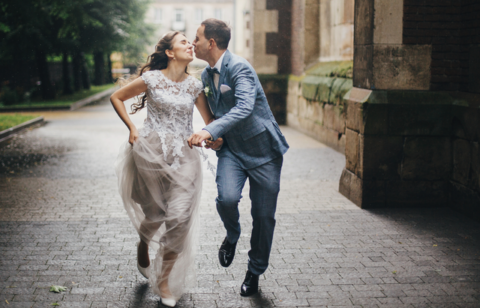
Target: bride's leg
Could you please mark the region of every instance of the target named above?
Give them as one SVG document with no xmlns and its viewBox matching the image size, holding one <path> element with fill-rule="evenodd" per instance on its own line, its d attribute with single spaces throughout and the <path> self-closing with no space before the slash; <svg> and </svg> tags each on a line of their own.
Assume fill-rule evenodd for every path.
<svg viewBox="0 0 480 308">
<path fill-rule="evenodd" d="M 163 256 L 162 273 L 161 278 L 159 284 L 159 289 L 163 298 L 172 298 L 173 296 L 170 291 L 168 283 L 168 279 L 172 269 L 174 265 L 178 255 L 177 253 L 165 251 L 165 252 Z"/>
<path fill-rule="evenodd" d="M 138 263 L 141 267 L 146 268 L 150 265 L 150 261 L 148 251 L 149 246 L 140 236 L 140 241 L 137 250 L 137 257 Z M 140 226 L 140 233 L 146 235 L 147 237 L 151 237 L 161 225 L 161 222 L 156 222 L 154 223 L 145 219 Z"/>
</svg>

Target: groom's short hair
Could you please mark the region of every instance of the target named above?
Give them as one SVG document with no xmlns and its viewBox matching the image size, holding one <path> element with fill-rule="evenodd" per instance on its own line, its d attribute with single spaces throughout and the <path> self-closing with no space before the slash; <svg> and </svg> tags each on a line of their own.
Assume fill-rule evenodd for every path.
<svg viewBox="0 0 480 308">
<path fill-rule="evenodd" d="M 207 40 L 214 39 L 219 49 L 223 50 L 227 49 L 231 36 L 231 31 L 228 25 L 224 22 L 220 20 L 211 18 L 205 20 L 200 24 L 205 27 L 204 34 Z"/>
</svg>

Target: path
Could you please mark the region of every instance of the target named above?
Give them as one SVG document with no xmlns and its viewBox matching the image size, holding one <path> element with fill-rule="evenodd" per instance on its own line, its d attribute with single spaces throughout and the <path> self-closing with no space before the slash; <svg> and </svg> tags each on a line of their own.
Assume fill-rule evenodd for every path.
<svg viewBox="0 0 480 308">
<path fill-rule="evenodd" d="M 216 191 L 213 176 L 206 172 L 201 206 L 202 228 L 199 241 L 197 287 L 183 297 L 177 307 L 353 307 L 480 307 L 480 251 L 479 238 L 480 224 L 447 209 L 393 210 L 361 210 L 338 193 L 338 180 L 345 161 L 344 156 L 316 141 L 287 127 L 282 127 L 291 148 L 285 157 L 277 215 L 277 225 L 269 270 L 261 278 L 261 294 L 250 298 L 239 297 L 239 288 L 245 274 L 251 222 L 249 215 L 248 184 L 240 205 L 243 233 L 237 248 L 237 255 L 231 267 L 224 269 L 217 262 L 217 251 L 225 232 L 216 213 L 214 201 Z M 136 269 L 135 246 L 137 236 L 127 217 L 116 190 L 116 179 L 113 166 L 120 145 L 127 136 L 127 130 L 116 116 L 108 101 L 73 112 L 44 112 L 48 125 L 16 137 L 8 146 L 0 147 L 0 307 L 50 307 L 53 302 L 63 307 L 159 307 L 158 301 Z M 48 291 L 52 284 L 68 286 L 67 292 L 55 294 Z M 136 123 L 141 123 L 145 113 L 135 116 Z M 201 121 L 197 115 L 194 126 L 201 128 Z"/>
</svg>

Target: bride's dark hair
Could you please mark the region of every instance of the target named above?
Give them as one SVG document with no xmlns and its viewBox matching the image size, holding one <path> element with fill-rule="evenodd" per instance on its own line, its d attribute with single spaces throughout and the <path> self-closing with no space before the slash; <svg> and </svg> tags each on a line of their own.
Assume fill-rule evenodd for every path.
<svg viewBox="0 0 480 308">
<path fill-rule="evenodd" d="M 144 73 L 148 71 L 155 70 L 161 70 L 166 69 L 170 60 L 164 51 L 173 49 L 173 42 L 176 35 L 184 33 L 177 31 L 173 31 L 165 34 L 155 46 L 155 52 L 150 55 L 147 59 L 147 63 L 141 66 L 137 74 L 133 76 L 132 80 L 138 78 Z M 129 114 L 134 114 L 145 107 L 147 96 L 146 92 L 137 103 L 132 104 L 131 109 L 132 112 Z M 188 74 L 189 73 L 186 67 L 184 72 Z"/>
</svg>

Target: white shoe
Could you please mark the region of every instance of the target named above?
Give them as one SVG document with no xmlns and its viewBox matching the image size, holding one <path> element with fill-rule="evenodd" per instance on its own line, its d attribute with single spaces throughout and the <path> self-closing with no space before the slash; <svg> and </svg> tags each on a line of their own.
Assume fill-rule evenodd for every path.
<svg viewBox="0 0 480 308">
<path fill-rule="evenodd" d="M 150 264 L 148 267 L 144 268 L 139 265 L 138 260 L 137 261 L 137 267 L 140 273 L 147 279 L 149 279 L 149 274 Z M 138 241 L 136 244 L 137 248 L 138 247 L 139 243 Z"/>
<path fill-rule="evenodd" d="M 176 301 L 172 298 L 162 298 L 161 296 L 161 302 L 164 306 L 171 307 L 175 307 L 176 305 Z"/>
</svg>

